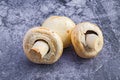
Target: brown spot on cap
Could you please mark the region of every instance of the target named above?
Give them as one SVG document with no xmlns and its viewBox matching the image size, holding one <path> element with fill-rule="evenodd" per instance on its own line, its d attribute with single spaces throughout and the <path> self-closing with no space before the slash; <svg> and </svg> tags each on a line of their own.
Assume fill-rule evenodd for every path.
<svg viewBox="0 0 120 80">
<path fill-rule="evenodd" d="M 68 33 L 71 31 L 67 30 L 67 34 Z"/>
</svg>

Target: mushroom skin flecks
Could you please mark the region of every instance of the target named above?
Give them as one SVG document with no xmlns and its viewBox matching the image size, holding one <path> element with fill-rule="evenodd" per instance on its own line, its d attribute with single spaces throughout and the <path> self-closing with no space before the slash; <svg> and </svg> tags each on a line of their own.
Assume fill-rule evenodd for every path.
<svg viewBox="0 0 120 80">
<path fill-rule="evenodd" d="M 28 31 L 25 35 L 23 41 L 23 48 L 26 55 L 29 60 L 35 63 L 42 64 L 50 64 L 54 63 L 61 57 L 63 50 L 63 44 L 61 38 L 54 32 L 48 29 L 41 27 L 35 27 L 29 30 Z"/>
<path fill-rule="evenodd" d="M 62 16 L 52 16 L 48 18 L 43 22 L 42 27 L 44 27 L 48 28 L 53 31 L 57 33 L 61 38 L 62 39 L 64 48 L 68 47 L 71 43 L 71 33 L 72 29 L 76 26 L 74 22 L 70 19 L 66 17 Z"/>
<path fill-rule="evenodd" d="M 102 32 L 98 26 L 92 23 L 88 22 L 81 22 L 83 23 L 79 23 L 73 30 L 71 34 L 71 39 L 73 46 L 75 50 L 78 55 L 79 56 L 83 58 L 92 58 L 96 56 L 101 50 L 103 46 L 103 37 Z"/>
</svg>

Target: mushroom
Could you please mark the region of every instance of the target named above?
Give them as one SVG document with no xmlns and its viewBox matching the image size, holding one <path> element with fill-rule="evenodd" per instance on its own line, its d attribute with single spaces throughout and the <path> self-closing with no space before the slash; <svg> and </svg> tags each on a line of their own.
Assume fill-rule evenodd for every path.
<svg viewBox="0 0 120 80">
<path fill-rule="evenodd" d="M 55 62 L 59 59 L 62 54 L 63 50 L 63 44 L 61 38 L 54 32 L 48 29 L 41 27 L 36 27 L 34 28 L 33 28 L 29 30 L 28 31 L 25 35 L 23 41 L 23 48 L 26 55 L 29 60 L 35 63 L 42 64 L 51 64 Z"/>
<path fill-rule="evenodd" d="M 62 16 L 52 16 L 48 18 L 47 18 L 42 25 L 42 26 L 50 29 L 58 34 L 61 38 L 62 39 L 64 48 L 68 47 L 71 43 L 71 32 L 74 27 L 75 27 L 75 23 L 70 19 L 66 17 Z"/>
<path fill-rule="evenodd" d="M 71 39 L 73 46 L 75 50 L 78 55 L 79 56 L 83 58 L 92 58 L 96 56 L 101 50 L 103 46 L 103 37 L 102 32 L 98 26 L 92 23 L 88 22 L 81 22 L 83 23 L 79 23 L 73 30 L 71 34 Z"/>
</svg>

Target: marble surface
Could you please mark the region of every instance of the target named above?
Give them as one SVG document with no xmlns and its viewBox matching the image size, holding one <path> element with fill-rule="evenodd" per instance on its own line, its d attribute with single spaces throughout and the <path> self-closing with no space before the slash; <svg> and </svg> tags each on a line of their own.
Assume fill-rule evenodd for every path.
<svg viewBox="0 0 120 80">
<path fill-rule="evenodd" d="M 120 80 L 120 0 L 0 0 L 0 80 Z M 98 24 L 102 30 L 104 35 L 104 46 L 102 50 L 98 56 L 92 59 L 83 59 L 77 56 L 74 51 L 72 46 L 64 50 L 62 57 L 55 64 L 49 65 L 39 65 L 31 63 L 25 56 L 25 55 L 22 48 L 22 43 L 23 37 L 27 30 L 33 27 L 33 26 L 37 26 L 41 25 L 44 20 L 51 15 L 57 15 L 66 16 L 72 19 L 76 24 L 80 22 L 87 21 L 89 21 Z"/>
</svg>

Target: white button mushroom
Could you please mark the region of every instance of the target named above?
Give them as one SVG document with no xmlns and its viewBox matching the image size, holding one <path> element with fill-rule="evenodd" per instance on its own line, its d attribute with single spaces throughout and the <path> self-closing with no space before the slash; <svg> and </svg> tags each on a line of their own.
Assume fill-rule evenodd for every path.
<svg viewBox="0 0 120 80">
<path fill-rule="evenodd" d="M 79 23 L 73 30 L 71 34 L 71 40 L 74 48 L 76 52 L 80 57 L 85 58 L 90 58 L 94 57 L 99 53 L 103 46 L 103 37 L 102 32 L 98 26 L 92 23 L 88 22 L 82 22 L 84 23 Z"/>
<path fill-rule="evenodd" d="M 23 48 L 26 55 L 29 60 L 35 63 L 42 64 L 51 64 L 55 62 L 59 59 L 62 54 L 63 50 L 63 44 L 61 38 L 54 32 L 48 29 L 41 27 L 36 27 L 31 29 L 25 34 L 25 36 L 23 42 Z"/>
<path fill-rule="evenodd" d="M 71 43 L 71 39 L 70 38 L 72 29 L 75 27 L 75 23 L 70 19 L 66 17 L 62 16 L 53 16 L 49 17 L 48 19 L 46 19 L 42 25 L 42 26 L 50 29 L 58 34 L 61 38 L 62 39 L 64 48 L 68 47 Z"/>
</svg>

